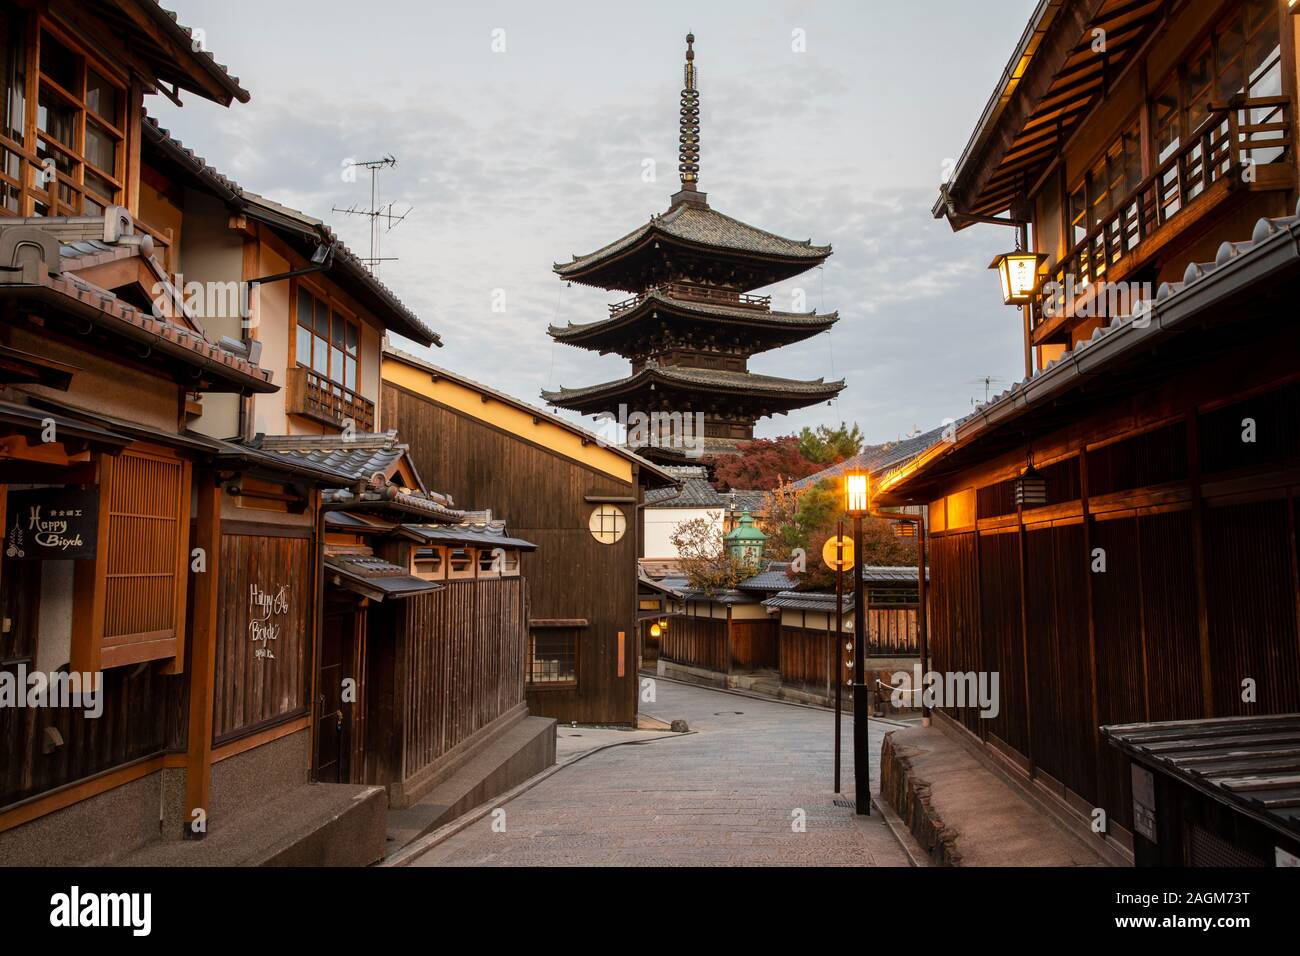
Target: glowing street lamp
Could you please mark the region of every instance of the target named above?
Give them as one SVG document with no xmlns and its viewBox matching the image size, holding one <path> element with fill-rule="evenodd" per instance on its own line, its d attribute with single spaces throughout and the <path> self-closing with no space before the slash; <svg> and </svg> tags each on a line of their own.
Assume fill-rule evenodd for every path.
<svg viewBox="0 0 1300 956">
<path fill-rule="evenodd" d="M 997 255 L 988 268 L 997 270 L 1001 281 L 1004 303 L 1008 305 L 1024 306 L 1030 304 L 1038 288 L 1038 274 L 1040 265 L 1049 257 L 1044 253 L 1035 253 L 1018 251 Z"/>
<path fill-rule="evenodd" d="M 870 474 L 864 471 L 846 471 L 844 475 L 844 511 L 853 519 L 853 572 L 854 606 L 853 663 L 853 722 L 854 746 L 855 810 L 858 815 L 870 815 L 870 771 L 869 719 L 864 659 L 867 646 L 862 570 L 863 541 L 862 536 L 863 518 L 870 513 Z"/>
</svg>

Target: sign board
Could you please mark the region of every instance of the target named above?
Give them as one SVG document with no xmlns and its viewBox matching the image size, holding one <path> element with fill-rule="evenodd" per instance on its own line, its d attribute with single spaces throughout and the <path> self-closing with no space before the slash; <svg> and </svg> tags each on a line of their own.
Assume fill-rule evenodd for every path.
<svg viewBox="0 0 1300 956">
<path fill-rule="evenodd" d="M 10 560 L 92 560 L 96 554 L 99 491 L 60 487 L 13 491 L 9 493 L 5 537 L 5 557 Z"/>
<path fill-rule="evenodd" d="M 853 565 L 854 548 L 852 539 L 848 536 L 838 537 L 833 536 L 827 540 L 823 548 L 822 555 L 823 561 L 831 570 L 840 571 L 851 569 Z M 842 545 L 842 560 L 837 561 L 837 549 L 838 545 Z"/>
<path fill-rule="evenodd" d="M 1157 842 L 1154 785 L 1153 773 L 1133 762 L 1131 768 L 1134 827 L 1135 831 L 1154 843 Z"/>
</svg>

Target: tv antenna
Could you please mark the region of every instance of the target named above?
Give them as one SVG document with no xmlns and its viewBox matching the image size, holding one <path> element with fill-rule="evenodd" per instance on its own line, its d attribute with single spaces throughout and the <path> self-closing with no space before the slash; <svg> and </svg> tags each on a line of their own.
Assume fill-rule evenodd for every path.
<svg viewBox="0 0 1300 956">
<path fill-rule="evenodd" d="M 369 207 L 362 209 L 354 205 L 347 208 L 333 207 L 333 212 L 366 217 L 370 220 L 370 239 L 369 256 L 362 259 L 371 272 L 378 276 L 380 262 L 395 261 L 397 257 L 381 257 L 381 237 L 383 233 L 389 232 L 404 220 L 414 208 L 410 207 L 399 214 L 394 211 L 394 202 L 379 205 L 378 174 L 384 169 L 395 167 L 397 160 L 390 154 L 386 154 L 382 159 L 367 161 L 353 161 L 347 168 L 368 170 L 370 174 L 371 198 Z"/>
<path fill-rule="evenodd" d="M 989 376 L 969 380 L 963 383 L 967 385 L 982 385 L 984 388 L 984 403 L 988 402 L 994 386 L 1010 384 L 1007 381 L 1000 378 Z M 971 402 L 972 405 L 977 404 L 978 400 L 972 397 Z"/>
</svg>

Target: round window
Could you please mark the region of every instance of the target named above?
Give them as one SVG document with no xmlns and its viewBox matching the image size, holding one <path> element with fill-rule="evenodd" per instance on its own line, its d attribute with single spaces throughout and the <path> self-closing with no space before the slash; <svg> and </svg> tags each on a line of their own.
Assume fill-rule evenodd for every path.
<svg viewBox="0 0 1300 956">
<path fill-rule="evenodd" d="M 626 518 L 623 512 L 616 506 L 609 504 L 603 504 L 593 510 L 589 523 L 589 529 L 596 540 L 604 544 L 614 544 L 622 538 L 626 530 Z"/>
</svg>

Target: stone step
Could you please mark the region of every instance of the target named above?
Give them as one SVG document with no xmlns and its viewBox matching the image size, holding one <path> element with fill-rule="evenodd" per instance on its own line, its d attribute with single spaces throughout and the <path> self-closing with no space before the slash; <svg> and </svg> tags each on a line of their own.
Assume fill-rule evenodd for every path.
<svg viewBox="0 0 1300 956">
<path fill-rule="evenodd" d="M 387 797 L 383 787 L 339 784 L 303 784 L 229 818 L 215 817 L 204 840 L 159 840 L 114 861 L 117 866 L 366 866 L 378 861 L 384 853 Z"/>
<path fill-rule="evenodd" d="M 493 797 L 509 790 L 555 763 L 556 723 L 555 719 L 529 716 L 515 723 L 480 749 L 409 807 L 388 810 L 388 855 Z"/>
</svg>

